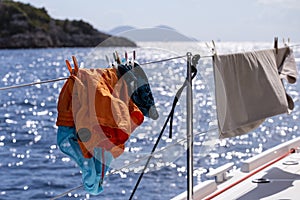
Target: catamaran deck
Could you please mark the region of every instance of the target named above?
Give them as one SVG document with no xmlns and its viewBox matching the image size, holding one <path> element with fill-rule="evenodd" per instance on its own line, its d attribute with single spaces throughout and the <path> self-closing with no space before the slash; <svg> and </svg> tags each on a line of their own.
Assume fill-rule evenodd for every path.
<svg viewBox="0 0 300 200">
<path fill-rule="evenodd" d="M 211 176 L 217 176 L 216 180 L 208 180 L 194 187 L 194 200 L 202 199 L 225 200 L 271 200 L 277 199 L 286 200 L 295 200 L 300 199 L 300 138 L 297 138 L 277 146 L 243 162 L 241 169 L 231 170 L 228 174 L 227 171 L 234 166 L 230 163 L 217 169 L 210 171 L 208 175 Z M 186 199 L 186 193 L 182 193 L 171 200 L 177 200 Z M 222 183 L 216 183 L 220 181 Z"/>
</svg>

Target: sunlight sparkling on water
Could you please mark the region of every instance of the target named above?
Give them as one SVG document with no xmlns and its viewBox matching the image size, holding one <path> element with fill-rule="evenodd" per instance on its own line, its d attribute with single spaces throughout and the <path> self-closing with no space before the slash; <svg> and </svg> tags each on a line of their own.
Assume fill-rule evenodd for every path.
<svg viewBox="0 0 300 200">
<path fill-rule="evenodd" d="M 0 186 L 0 199 L 18 199 L 21 195 L 25 199 L 35 198 L 40 199 L 51 198 L 81 184 L 81 172 L 74 162 L 60 151 L 56 145 L 56 133 L 57 129 L 55 125 L 57 114 L 56 107 L 58 95 L 64 82 L 60 81 L 12 90 L 0 91 L 0 175 L 2 179 Z M 288 86 L 287 91 L 293 98 L 295 102 L 295 108 L 291 115 L 282 115 L 269 118 L 257 129 L 249 134 L 230 139 L 218 140 L 216 130 L 205 134 L 200 134 L 215 127 L 215 111 L 213 77 L 211 58 L 201 58 L 198 67 L 198 74 L 194 82 L 194 131 L 195 137 L 194 170 L 195 184 L 206 179 L 205 174 L 211 168 L 215 168 L 230 161 L 239 166 L 241 160 L 246 159 L 284 141 L 299 136 L 299 82 Z M 155 141 L 171 108 L 174 95 L 185 79 L 186 62 L 183 58 L 160 63 L 143 66 L 149 80 L 160 116 L 157 122 L 146 118 L 142 125 L 132 135 L 126 144 L 125 153 L 111 164 L 112 171 L 120 169 L 124 166 L 136 161 L 136 163 L 124 168 L 116 173 L 108 175 L 104 182 L 104 192 L 97 197 L 86 194 L 82 189 L 68 194 L 69 199 L 127 199 L 143 167 Z M 72 55 L 76 55 L 79 62 L 86 67 L 100 67 L 107 66 L 104 55 L 111 55 L 115 48 L 90 49 L 72 48 L 63 49 L 19 50 L 0 50 L 0 87 L 51 79 L 68 76 L 68 71 L 64 63 L 64 59 L 70 59 Z M 169 199 L 186 189 L 186 165 L 185 156 L 186 146 L 185 142 L 186 124 L 185 101 L 186 97 L 184 92 L 175 111 L 173 126 L 173 139 L 168 138 L 169 129 L 167 128 L 158 147 L 158 152 L 153 156 L 141 185 L 142 189 L 137 192 L 138 200 L 141 195 L 146 199 Z M 209 55 L 210 51 L 203 42 L 198 45 L 179 43 L 142 43 L 140 48 L 136 49 L 138 62 L 142 63 L 185 54 L 187 49 L 202 55 Z M 273 47 L 270 43 L 226 43 L 217 44 L 217 53 L 240 52 Z M 300 48 L 294 50 L 299 70 Z M 124 52 L 126 48 L 121 48 L 118 52 Z M 134 49 L 126 49 L 129 53 Z"/>
</svg>

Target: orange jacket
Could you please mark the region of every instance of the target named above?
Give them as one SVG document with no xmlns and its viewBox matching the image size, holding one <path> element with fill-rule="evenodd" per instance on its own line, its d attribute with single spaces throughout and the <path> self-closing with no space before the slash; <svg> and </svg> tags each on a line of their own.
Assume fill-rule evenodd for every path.
<svg viewBox="0 0 300 200">
<path fill-rule="evenodd" d="M 118 79 L 116 69 L 112 68 L 106 69 L 80 69 L 76 76 L 72 74 L 63 87 L 60 94 L 58 104 L 58 111 L 57 126 L 75 126 L 77 131 L 78 141 L 84 157 L 89 158 L 93 156 L 95 146 L 104 148 L 112 153 L 114 157 L 117 157 L 123 153 L 124 149 L 124 144 L 135 129 L 138 126 L 143 122 L 144 118 L 143 114 L 133 102 L 128 95 L 127 86 L 124 80 Z"/>
</svg>

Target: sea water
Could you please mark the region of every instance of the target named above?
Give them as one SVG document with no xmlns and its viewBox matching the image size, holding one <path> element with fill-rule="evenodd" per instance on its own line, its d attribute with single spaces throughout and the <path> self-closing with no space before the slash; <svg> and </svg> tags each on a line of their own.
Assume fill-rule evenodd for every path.
<svg viewBox="0 0 300 200">
<path fill-rule="evenodd" d="M 130 59 L 134 49 L 136 52 L 136 59 L 140 64 L 174 57 L 183 56 L 188 52 L 202 55 L 197 67 L 198 72 L 193 82 L 193 92 L 194 162 L 194 184 L 208 179 L 204 176 L 211 168 L 215 168 L 229 162 L 234 162 L 238 168 L 241 161 L 300 135 L 299 131 L 300 121 L 299 100 L 300 82 L 292 85 L 286 84 L 287 92 L 293 97 L 295 104 L 294 111 L 289 115 L 285 114 L 268 118 L 260 127 L 248 134 L 229 139 L 219 140 L 216 125 L 212 60 L 210 56 L 213 52 L 203 43 L 162 43 L 140 43 L 138 48 L 64 48 L 40 49 L 0 50 L 0 88 L 70 76 L 64 60 L 71 59 L 72 54 L 76 56 L 81 66 L 87 68 L 106 68 L 108 64 L 105 59 L 106 55 L 112 59 L 112 53 L 117 50 L 122 58 L 127 50 Z M 51 199 L 81 185 L 81 173 L 77 165 L 68 157 L 61 152 L 56 144 L 56 135 L 57 99 L 65 80 L 12 89 L 0 90 L 0 199 Z M 163 62 L 142 65 L 148 77 L 156 104 L 160 116 L 158 120 L 145 119 L 144 123 L 136 129 L 126 144 L 125 154 L 113 161 L 110 172 L 103 183 L 104 191 L 97 196 L 90 195 L 80 188 L 68 193 L 59 199 L 88 199 L 119 200 L 128 199 L 140 173 L 170 111 L 174 96 L 185 80 L 186 74 L 186 58 L 178 58 Z M 154 156 L 135 194 L 134 199 L 157 200 L 164 200 L 169 199 L 186 190 L 187 186 L 186 155 L 186 96 L 184 91 L 175 110 L 173 125 L 173 138 L 169 139 L 169 125 L 165 131 Z M 220 43 L 216 47 L 217 53 L 229 53 L 271 48 L 272 43 L 232 42 Z M 293 47 L 298 69 L 300 69 L 300 47 Z"/>
</svg>

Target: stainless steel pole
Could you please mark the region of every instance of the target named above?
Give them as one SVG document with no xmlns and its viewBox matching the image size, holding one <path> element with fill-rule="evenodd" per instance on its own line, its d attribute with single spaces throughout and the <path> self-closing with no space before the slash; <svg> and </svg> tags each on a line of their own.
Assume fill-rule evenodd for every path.
<svg viewBox="0 0 300 200">
<path fill-rule="evenodd" d="M 187 96 L 186 100 L 187 114 L 187 177 L 187 199 L 189 200 L 193 200 L 193 138 L 194 140 L 193 133 L 193 103 L 192 82 L 192 65 L 191 67 L 192 59 L 192 55 L 189 51 L 187 54 L 187 92 L 186 96 Z"/>
</svg>

